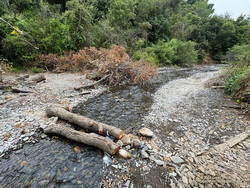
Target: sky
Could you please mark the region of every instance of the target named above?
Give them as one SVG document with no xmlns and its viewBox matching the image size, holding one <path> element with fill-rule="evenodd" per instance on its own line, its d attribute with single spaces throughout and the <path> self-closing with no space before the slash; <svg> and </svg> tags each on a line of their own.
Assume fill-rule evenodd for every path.
<svg viewBox="0 0 250 188">
<path fill-rule="evenodd" d="M 250 0 L 209 0 L 209 2 L 214 4 L 215 14 L 220 15 L 225 15 L 227 12 L 230 16 L 231 14 L 231 17 L 236 18 L 242 14 L 249 15 L 250 17 Z"/>
</svg>

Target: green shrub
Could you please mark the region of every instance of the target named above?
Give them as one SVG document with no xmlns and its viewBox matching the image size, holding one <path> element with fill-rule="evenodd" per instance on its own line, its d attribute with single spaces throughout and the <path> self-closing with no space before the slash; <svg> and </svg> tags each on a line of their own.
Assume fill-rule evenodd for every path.
<svg viewBox="0 0 250 188">
<path fill-rule="evenodd" d="M 44 72 L 44 69 L 36 67 L 32 67 L 31 70 L 33 73 L 40 73 Z"/>
<path fill-rule="evenodd" d="M 158 58 L 154 52 L 148 48 L 148 51 L 144 51 L 140 50 L 135 52 L 133 55 L 133 59 L 138 61 L 142 59 L 150 63 L 155 65 L 159 64 Z"/>
<path fill-rule="evenodd" d="M 18 63 L 21 64 L 26 64 L 35 59 L 35 52 L 34 48 L 27 43 L 22 37 L 23 36 L 13 35 L 7 35 L 6 38 L 3 39 L 2 43 L 3 47 L 2 52 L 5 56 L 5 58 L 12 62 Z"/>
<path fill-rule="evenodd" d="M 225 89 L 225 90 L 228 95 L 234 96 L 241 88 L 241 83 L 248 77 L 250 77 L 250 66 L 246 67 L 240 68 L 234 68 L 227 74 L 229 74 L 226 80 Z"/>
<path fill-rule="evenodd" d="M 250 66 L 250 44 L 245 44 L 247 45 L 236 45 L 232 48 L 230 50 L 227 54 L 226 57 L 226 62 L 232 64 L 233 66 L 240 67 Z"/>
<path fill-rule="evenodd" d="M 242 46 L 237 45 L 232 48 L 227 54 L 226 58 L 226 62 L 230 63 L 231 65 L 227 73 L 226 83 L 225 88 L 226 93 L 232 96 L 236 95 L 241 89 L 242 85 L 242 84 L 246 79 L 250 77 L 250 44 L 246 45 L 240 45 Z"/>
<path fill-rule="evenodd" d="M 151 63 L 158 64 L 162 66 L 173 65 L 177 65 L 181 66 L 186 65 L 197 63 L 198 59 L 198 53 L 195 49 L 195 43 L 190 41 L 186 42 L 185 42 L 175 39 L 170 40 L 172 41 L 166 42 L 161 41 L 151 47 L 145 48 L 135 52 L 133 56 L 133 58 L 137 60 L 142 59 L 144 59 Z"/>
</svg>

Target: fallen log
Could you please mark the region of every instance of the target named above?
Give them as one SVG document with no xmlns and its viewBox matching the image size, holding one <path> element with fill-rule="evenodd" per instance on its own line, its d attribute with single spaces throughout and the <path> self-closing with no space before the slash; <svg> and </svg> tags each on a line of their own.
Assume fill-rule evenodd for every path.
<svg viewBox="0 0 250 188">
<path fill-rule="evenodd" d="M 50 107 L 46 109 L 46 112 L 49 117 L 55 116 L 63 120 L 67 121 L 71 123 L 79 126 L 84 129 L 103 135 L 109 135 L 113 136 L 118 139 L 121 139 L 124 135 L 124 131 L 121 130 L 121 129 L 102 123 L 98 122 L 86 117 L 76 114 L 72 113 L 68 111 L 63 108 L 57 107 Z"/>
<path fill-rule="evenodd" d="M 244 140 L 250 136 L 250 131 L 247 131 L 242 133 L 238 135 L 237 135 L 234 137 L 228 140 L 224 143 L 220 144 L 216 146 L 215 147 L 216 150 L 219 151 L 223 151 L 227 149 L 227 148 L 231 148 Z"/>
<path fill-rule="evenodd" d="M 88 89 L 92 88 L 99 83 L 101 83 L 101 82 L 106 80 L 110 75 L 107 75 L 105 76 L 99 80 L 91 84 L 83 86 L 77 87 L 76 86 L 75 90 Z"/>
<path fill-rule="evenodd" d="M 100 136 L 94 133 L 86 133 L 74 130 L 74 129 L 52 123 L 50 125 L 43 127 L 44 132 L 47 134 L 57 134 L 65 137 L 71 140 L 82 143 L 87 145 L 96 147 L 112 155 L 114 155 L 120 150 L 120 146 L 115 143 L 110 139 L 106 137 Z"/>
<path fill-rule="evenodd" d="M 33 76 L 29 78 L 29 81 L 33 82 L 38 83 L 47 79 L 46 78 L 44 75 L 45 74 L 39 74 L 34 76 Z"/>
<path fill-rule="evenodd" d="M 246 107 L 239 105 L 222 105 L 222 107 L 236 109 L 246 109 Z"/>
</svg>

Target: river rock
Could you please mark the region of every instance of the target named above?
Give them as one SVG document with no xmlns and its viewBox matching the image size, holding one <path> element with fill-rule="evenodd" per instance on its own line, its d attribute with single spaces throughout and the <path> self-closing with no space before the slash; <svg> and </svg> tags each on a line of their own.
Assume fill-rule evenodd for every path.
<svg viewBox="0 0 250 188">
<path fill-rule="evenodd" d="M 173 162 L 177 164 L 181 164 L 185 162 L 183 159 L 177 156 L 172 156 L 170 157 L 172 161 Z"/>
<path fill-rule="evenodd" d="M 123 138 L 121 140 L 124 145 L 128 145 L 132 143 L 132 140 L 130 135 L 127 135 L 123 136 Z"/>
<path fill-rule="evenodd" d="M 145 159 L 149 158 L 149 154 L 144 150 L 142 150 L 141 153 L 142 158 Z"/>
<path fill-rule="evenodd" d="M 149 137 L 153 137 L 154 133 L 149 129 L 147 128 L 143 128 L 139 130 L 139 133 L 143 136 Z"/>
<path fill-rule="evenodd" d="M 123 149 L 120 149 L 118 153 L 120 157 L 124 158 L 125 159 L 130 159 L 132 157 L 131 153 L 130 153 Z"/>
<path fill-rule="evenodd" d="M 142 142 L 138 139 L 133 139 L 132 142 L 133 147 L 138 148 L 140 148 L 142 144 Z"/>
</svg>

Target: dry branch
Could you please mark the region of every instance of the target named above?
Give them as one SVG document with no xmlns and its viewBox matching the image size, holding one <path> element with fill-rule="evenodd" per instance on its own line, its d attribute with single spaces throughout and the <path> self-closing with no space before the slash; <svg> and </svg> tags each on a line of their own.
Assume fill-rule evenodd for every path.
<svg viewBox="0 0 250 188">
<path fill-rule="evenodd" d="M 52 122 L 49 126 L 43 127 L 45 133 L 48 134 L 57 134 L 65 137 L 71 140 L 82 143 L 88 145 L 96 147 L 112 155 L 116 154 L 119 151 L 120 147 L 120 146 L 115 143 L 110 139 L 106 137 L 100 136 L 94 133 L 86 133 L 78 131 L 75 130 L 67 127 L 57 125 L 53 123 Z"/>
<path fill-rule="evenodd" d="M 230 139 L 224 143 L 220 144 L 216 146 L 215 145 L 215 149 L 219 151 L 223 151 L 236 145 L 244 140 L 248 137 L 249 137 L 250 133 L 250 131 L 247 131 L 242 133 L 238 135 L 237 135 L 234 137 Z"/>
<path fill-rule="evenodd" d="M 12 87 L 12 92 L 17 93 L 33 93 L 33 91 L 27 90 L 25 90 L 21 88 Z"/>
<path fill-rule="evenodd" d="M 109 135 L 113 136 L 118 139 L 121 139 L 124 135 L 124 131 L 121 130 L 121 129 L 102 123 L 98 122 L 86 117 L 76 114 L 72 113 L 68 111 L 63 108 L 57 107 L 49 107 L 51 108 L 47 108 L 46 112 L 49 117 L 55 116 L 63 120 L 67 121 L 71 123 L 79 126 L 84 129 L 103 135 Z"/>
<path fill-rule="evenodd" d="M 92 88 L 99 83 L 101 83 L 101 82 L 106 80 L 110 75 L 107 75 L 105 76 L 99 80 L 93 83 L 88 85 L 82 86 L 75 88 L 75 90 L 88 89 Z"/>
<path fill-rule="evenodd" d="M 215 89 L 225 89 L 225 86 L 213 86 L 210 88 Z"/>
</svg>

